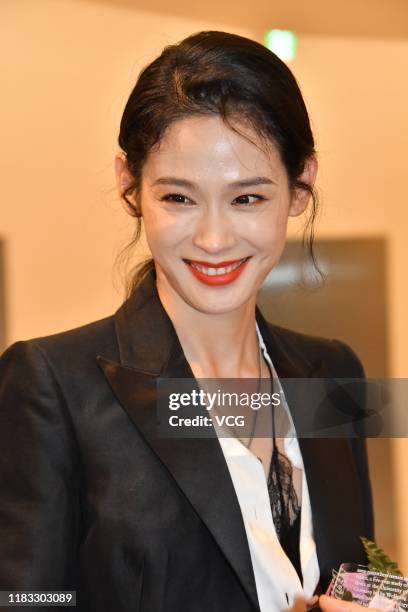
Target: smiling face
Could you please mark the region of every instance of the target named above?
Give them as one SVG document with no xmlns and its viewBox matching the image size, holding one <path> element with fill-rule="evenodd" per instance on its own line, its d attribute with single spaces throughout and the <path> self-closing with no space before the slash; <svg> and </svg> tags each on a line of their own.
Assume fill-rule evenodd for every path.
<svg viewBox="0 0 408 612">
<path fill-rule="evenodd" d="M 155 262 L 159 295 L 163 303 L 181 303 L 204 313 L 224 313 L 237 309 L 250 302 L 255 303 L 257 291 L 268 274 L 277 263 L 284 248 L 288 216 L 300 214 L 306 207 L 309 196 L 304 190 L 290 191 L 286 170 L 275 146 L 269 143 L 268 148 L 254 130 L 242 124 L 236 124 L 237 128 L 248 136 L 252 142 L 232 130 L 217 116 L 198 116 L 176 121 L 170 125 L 158 147 L 150 153 L 143 167 L 140 191 L 137 196 L 137 202 L 143 216 L 146 238 Z M 120 188 L 125 187 L 130 178 L 122 158 L 118 157 L 116 167 Z M 306 166 L 301 178 L 313 184 L 317 163 L 313 157 Z"/>
</svg>

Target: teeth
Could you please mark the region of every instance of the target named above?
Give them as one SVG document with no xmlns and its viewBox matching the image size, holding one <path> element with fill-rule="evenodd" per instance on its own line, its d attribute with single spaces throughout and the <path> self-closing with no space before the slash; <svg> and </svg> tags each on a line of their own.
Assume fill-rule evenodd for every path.
<svg viewBox="0 0 408 612">
<path fill-rule="evenodd" d="M 190 265 L 201 272 L 209 276 L 221 275 L 229 273 L 238 268 L 247 258 L 244 258 L 239 261 L 231 265 L 219 268 L 209 267 L 205 267 L 201 265 L 194 262 L 190 262 Z"/>
</svg>

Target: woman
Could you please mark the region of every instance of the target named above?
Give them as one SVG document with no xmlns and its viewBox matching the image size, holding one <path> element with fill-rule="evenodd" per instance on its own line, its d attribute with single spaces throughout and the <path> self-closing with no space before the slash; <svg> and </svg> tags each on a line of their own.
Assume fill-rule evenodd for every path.
<svg viewBox="0 0 408 612">
<path fill-rule="evenodd" d="M 363 377 L 362 366 L 352 351 L 341 342 L 309 337 L 268 324 L 256 305 L 257 290 L 278 261 L 284 247 L 288 217 L 301 215 L 310 205 L 312 222 L 317 204 L 313 188 L 318 166 L 307 112 L 295 79 L 285 64 L 260 44 L 235 35 L 219 32 L 201 32 L 167 49 L 141 73 L 123 114 L 115 166 L 119 192 L 128 213 L 137 218 L 136 241 L 143 221 L 153 259 L 136 271 L 128 298 L 114 315 L 67 332 L 13 344 L 0 360 L 0 439 L 1 445 L 0 590 L 77 590 L 77 607 L 82 611 L 225 611 L 283 610 L 290 606 L 303 609 L 315 594 L 327 589 L 332 570 L 344 561 L 365 562 L 360 536 L 373 537 L 372 507 L 364 439 L 319 439 L 279 440 L 252 435 L 245 438 L 169 438 L 157 434 L 157 379 L 253 379 L 279 387 L 281 378 Z M 303 405 L 293 403 L 284 414 L 296 423 Z M 288 489 L 281 487 L 285 473 L 290 475 Z M 339 603 L 326 597 L 325 610 Z"/>
</svg>

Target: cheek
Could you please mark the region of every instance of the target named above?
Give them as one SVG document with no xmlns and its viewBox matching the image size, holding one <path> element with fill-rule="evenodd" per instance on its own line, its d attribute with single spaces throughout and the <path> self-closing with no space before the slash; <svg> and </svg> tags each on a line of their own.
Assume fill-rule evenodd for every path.
<svg viewBox="0 0 408 612">
<path fill-rule="evenodd" d="M 167 251 L 177 246 L 186 236 L 188 231 L 189 225 L 181 215 L 173 215 L 162 209 L 155 210 L 153 207 L 145 206 L 143 214 L 143 220 L 146 239 L 153 254 Z"/>
<path fill-rule="evenodd" d="M 281 250 L 285 242 L 288 217 L 286 210 L 279 207 L 270 209 L 253 221 L 249 221 L 246 227 L 247 235 L 250 241 L 257 245 L 258 249 L 269 253 L 273 253 L 277 250 Z"/>
</svg>

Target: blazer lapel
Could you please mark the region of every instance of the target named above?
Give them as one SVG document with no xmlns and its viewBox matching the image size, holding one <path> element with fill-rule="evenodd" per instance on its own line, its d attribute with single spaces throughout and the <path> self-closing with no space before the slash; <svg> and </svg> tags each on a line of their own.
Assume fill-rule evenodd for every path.
<svg viewBox="0 0 408 612">
<path fill-rule="evenodd" d="M 159 299 L 155 286 L 154 272 L 151 272 L 142 282 L 132 296 L 121 307 L 114 316 L 121 363 L 116 363 L 101 355 L 97 355 L 97 360 L 118 400 L 136 427 L 167 469 L 208 528 L 238 577 L 255 609 L 259 610 L 256 587 L 246 534 L 239 505 L 222 450 L 216 437 L 196 439 L 159 437 L 157 430 L 158 420 L 156 403 L 158 398 L 157 378 L 194 378 L 173 326 Z"/>
</svg>

